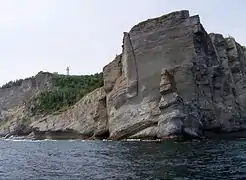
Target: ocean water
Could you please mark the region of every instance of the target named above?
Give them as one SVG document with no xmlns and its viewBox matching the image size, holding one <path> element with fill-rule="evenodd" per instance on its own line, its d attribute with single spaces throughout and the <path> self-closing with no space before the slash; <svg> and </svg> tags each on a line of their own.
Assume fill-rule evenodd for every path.
<svg viewBox="0 0 246 180">
<path fill-rule="evenodd" d="M 137 179 L 141 180 L 148 179 L 154 180 L 165 179 L 175 179 L 179 180 L 184 179 L 246 179 L 246 140 L 229 141 L 223 140 L 176 142 L 169 141 L 163 142 L 105 141 L 26 141 L 0 140 L 0 179 L 7 180 L 9 179 L 14 180 L 34 180 L 38 179 L 47 180 L 70 180 L 83 179 L 81 180 L 99 179 L 108 180 L 112 179 L 119 180 Z"/>
</svg>

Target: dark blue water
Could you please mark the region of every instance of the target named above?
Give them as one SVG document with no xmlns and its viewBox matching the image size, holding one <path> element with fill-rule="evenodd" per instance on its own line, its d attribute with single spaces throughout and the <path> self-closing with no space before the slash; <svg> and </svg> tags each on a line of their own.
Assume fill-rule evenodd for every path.
<svg viewBox="0 0 246 180">
<path fill-rule="evenodd" d="M 46 180 L 60 179 L 58 180 L 79 179 L 85 180 L 90 179 L 148 179 L 235 179 L 246 179 L 246 141 L 227 141 L 223 140 L 211 141 L 175 142 L 128 142 L 78 141 L 38 141 L 34 142 L 22 141 L 8 141 L 2 140 L 0 143 L 0 178 L 5 180 L 9 179 L 14 180 L 23 179 L 32 180 L 39 179 Z"/>
</svg>

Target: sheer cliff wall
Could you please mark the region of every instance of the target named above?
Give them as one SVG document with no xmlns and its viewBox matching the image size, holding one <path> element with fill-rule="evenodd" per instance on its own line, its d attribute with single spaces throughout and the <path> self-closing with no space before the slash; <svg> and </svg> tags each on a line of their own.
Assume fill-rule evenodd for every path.
<svg viewBox="0 0 246 180">
<path fill-rule="evenodd" d="M 122 54 L 118 57 L 109 65 L 104 68 L 105 87 L 111 86 L 107 91 L 107 104 L 110 138 L 139 137 L 152 137 L 163 138 L 171 136 L 199 136 L 206 130 L 226 132 L 235 130 L 244 129 L 245 95 L 244 85 L 245 63 L 245 48 L 241 47 L 233 38 L 223 38 L 222 35 L 214 34 L 208 35 L 200 22 L 199 16 L 189 16 L 189 11 L 178 11 L 153 19 L 142 22 L 132 28 L 129 33 L 124 33 Z M 108 84 L 108 77 L 115 79 Z M 112 74 L 117 71 L 118 73 Z"/>
</svg>

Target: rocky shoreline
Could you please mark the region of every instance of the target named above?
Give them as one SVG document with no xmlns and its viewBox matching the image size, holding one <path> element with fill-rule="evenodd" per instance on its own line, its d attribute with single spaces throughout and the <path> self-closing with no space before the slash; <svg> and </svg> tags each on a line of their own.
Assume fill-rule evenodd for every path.
<svg viewBox="0 0 246 180">
<path fill-rule="evenodd" d="M 139 138 L 132 138 L 120 139 L 121 142 L 122 141 L 144 141 L 150 142 L 148 141 L 157 142 L 170 140 L 174 141 L 178 141 L 205 140 L 217 139 L 222 140 L 220 139 L 226 140 L 245 139 L 246 137 L 246 130 L 241 130 L 243 131 L 238 131 L 227 133 L 216 133 L 212 131 L 205 131 L 202 137 L 190 137 L 190 138 L 186 136 L 182 137 L 178 136 L 171 136 L 164 138 L 155 138 L 151 137 Z M 104 137 L 98 138 L 88 137 L 84 137 L 79 134 L 65 133 L 50 132 L 47 132 L 43 133 L 38 133 L 34 135 L 33 133 L 26 135 L 21 136 L 17 135 L 10 135 L 8 134 L 4 136 L 5 135 L 0 135 L 0 138 L 7 140 L 29 140 L 33 141 L 40 140 L 88 140 L 94 141 L 95 140 L 110 141 L 114 141 L 116 140 L 114 139 L 102 138 Z"/>
<path fill-rule="evenodd" d="M 51 87 L 50 74 L 40 74 L 32 79 L 27 79 L 18 87 L 6 89 L 0 89 L 0 117 L 1 121 L 0 134 L 23 135 L 35 139 L 107 139 L 111 140 L 134 139 L 195 139 L 225 137 L 234 138 L 246 138 L 246 48 L 237 43 L 233 37 L 224 38 L 221 34 L 208 34 L 200 22 L 199 15 L 191 16 L 187 10 L 174 12 L 157 18 L 147 20 L 136 25 L 128 32 L 124 33 L 122 52 L 110 63 L 103 68 L 103 86 L 89 93 L 76 103 L 64 111 L 47 115 L 31 116 L 27 107 L 32 107 L 25 102 L 33 96 Z"/>
</svg>

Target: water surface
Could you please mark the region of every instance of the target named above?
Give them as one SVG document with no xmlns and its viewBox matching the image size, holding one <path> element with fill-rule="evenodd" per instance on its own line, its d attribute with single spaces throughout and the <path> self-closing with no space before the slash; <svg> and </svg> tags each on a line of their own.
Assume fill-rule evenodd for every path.
<svg viewBox="0 0 246 180">
<path fill-rule="evenodd" d="M 0 140 L 0 179 L 8 180 L 29 179 L 56 180 L 81 179 L 85 180 L 90 179 L 142 179 L 221 179 L 246 179 L 246 140 L 228 141 L 224 140 L 179 142 L 130 142 L 110 141 L 108 142 L 100 141 L 24 141 Z"/>
</svg>

